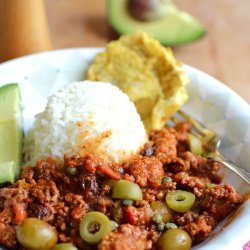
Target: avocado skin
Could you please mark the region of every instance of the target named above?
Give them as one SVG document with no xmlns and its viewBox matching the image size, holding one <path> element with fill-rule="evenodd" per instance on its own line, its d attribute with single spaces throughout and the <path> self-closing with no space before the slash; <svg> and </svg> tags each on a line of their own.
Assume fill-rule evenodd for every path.
<svg viewBox="0 0 250 250">
<path fill-rule="evenodd" d="M 21 100 L 20 95 L 18 84 L 12 83 L 0 87 L 0 160 L 1 172 L 0 183 L 11 182 L 18 178 L 20 174 L 20 167 L 22 156 L 22 146 L 23 136 L 20 104 Z M 11 168 L 9 170 L 3 168 Z"/>
<path fill-rule="evenodd" d="M 208 31 L 193 17 L 185 12 L 178 10 L 171 2 L 169 5 L 168 11 L 165 16 L 159 19 L 153 21 L 145 22 L 136 19 L 129 13 L 127 5 L 128 0 L 108 0 L 108 19 L 111 26 L 120 34 L 129 34 L 141 30 L 149 33 L 156 39 L 160 41 L 163 45 L 170 46 L 176 46 L 181 45 L 195 41 L 204 36 Z"/>
</svg>

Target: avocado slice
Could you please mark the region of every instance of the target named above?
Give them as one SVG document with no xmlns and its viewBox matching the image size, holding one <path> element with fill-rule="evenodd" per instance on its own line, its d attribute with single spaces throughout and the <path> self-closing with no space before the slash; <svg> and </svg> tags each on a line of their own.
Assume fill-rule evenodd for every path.
<svg viewBox="0 0 250 250">
<path fill-rule="evenodd" d="M 193 17 L 187 13 L 182 11 L 178 10 L 175 5 L 170 2 L 168 4 L 165 15 L 160 18 L 147 22 L 138 20 L 133 17 L 130 13 L 128 9 L 128 0 L 108 0 L 108 17 L 110 25 L 120 34 L 129 34 L 141 30 L 149 33 L 156 39 L 160 41 L 163 45 L 174 46 L 183 44 L 191 42 L 196 40 L 203 36 L 206 32 L 206 29 Z"/>
<path fill-rule="evenodd" d="M 15 169 L 16 163 L 13 161 L 9 161 L 11 162 L 0 162 L 0 184 L 7 183 L 14 183 L 15 177 Z"/>
<path fill-rule="evenodd" d="M 8 84 L 0 87 L 0 183 L 9 182 L 10 180 L 13 182 L 19 176 L 20 172 L 20 167 L 22 156 L 22 145 L 23 137 L 21 117 L 20 98 L 20 94 L 18 84 L 12 83 L 14 84 Z M 14 178 L 10 178 L 12 172 Z"/>
</svg>

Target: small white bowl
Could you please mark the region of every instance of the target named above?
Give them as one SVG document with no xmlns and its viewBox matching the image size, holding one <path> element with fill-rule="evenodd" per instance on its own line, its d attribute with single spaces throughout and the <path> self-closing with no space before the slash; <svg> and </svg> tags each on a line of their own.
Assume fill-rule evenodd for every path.
<svg viewBox="0 0 250 250">
<path fill-rule="evenodd" d="M 189 101 L 184 105 L 183 110 L 198 120 L 205 124 L 219 135 L 222 141 L 221 148 L 222 153 L 240 167 L 250 171 L 250 108 L 248 104 L 235 93 L 223 84 L 210 76 L 200 71 L 189 66 L 185 66 L 192 82 L 187 86 L 189 95 Z M 9 61 L 0 65 L 0 86 L 7 83 L 16 82 L 20 84 L 23 103 L 24 129 L 26 133 L 34 121 L 34 115 L 43 110 L 46 103 L 46 98 L 61 87 L 73 81 L 83 80 L 87 66 L 97 52 L 103 50 L 99 48 L 80 48 L 78 49 L 68 49 L 36 54 Z M 233 249 L 231 250 L 243 249 L 243 246 L 250 242 L 250 200 L 248 199 L 239 208 L 235 214 L 221 223 L 207 240 L 201 244 L 194 247 L 192 249 L 210 250 Z M 246 184 L 232 173 L 227 170 L 224 182 L 232 183 L 241 194 L 250 193 L 250 186 Z"/>
</svg>

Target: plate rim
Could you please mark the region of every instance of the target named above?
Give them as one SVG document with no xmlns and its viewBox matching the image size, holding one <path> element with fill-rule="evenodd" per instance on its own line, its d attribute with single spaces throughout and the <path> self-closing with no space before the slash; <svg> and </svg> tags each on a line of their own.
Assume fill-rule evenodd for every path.
<svg viewBox="0 0 250 250">
<path fill-rule="evenodd" d="M 103 47 L 78 47 L 74 48 L 70 48 L 60 49 L 36 53 L 13 59 L 10 60 L 2 63 L 0 63 L 0 70 L 2 67 L 9 66 L 11 67 L 11 64 L 32 58 L 37 57 L 49 55 L 58 53 L 60 54 L 61 53 L 73 51 L 80 51 L 82 52 L 87 51 L 96 52 L 101 51 L 105 48 Z M 211 80 L 212 81 L 217 85 L 219 85 L 222 91 L 224 92 L 230 93 L 236 98 L 239 103 L 245 107 L 250 111 L 250 107 L 249 105 L 244 99 L 228 86 L 214 77 L 203 71 L 195 67 L 185 64 L 183 64 L 185 69 L 187 69 L 187 73 L 192 73 L 197 74 Z M 203 250 L 206 246 L 200 246 Z M 208 245 L 213 247 L 213 242 L 211 246 L 210 244 Z M 215 249 L 217 249 L 215 244 Z M 248 204 L 247 207 L 249 206 L 250 207 Z"/>
<path fill-rule="evenodd" d="M 30 58 L 38 57 L 40 56 L 66 52 L 69 51 L 85 51 L 83 50 L 90 51 L 101 51 L 105 49 L 105 47 L 69 47 L 71 48 L 53 49 L 55 50 L 43 51 L 26 55 L 16 58 L 0 63 L 0 68 L 2 67 L 11 65 L 13 63 L 19 62 L 23 60 L 26 60 Z M 250 104 L 242 97 L 232 89 L 225 83 L 221 81 L 215 77 L 204 71 L 198 68 L 182 62 L 182 61 L 178 59 L 183 65 L 184 69 L 186 69 L 188 73 L 189 72 L 193 72 L 199 74 L 197 75 L 202 75 L 206 77 L 207 78 L 209 78 L 218 84 L 226 91 L 229 92 L 237 98 L 242 104 L 248 106 L 250 109 Z"/>
</svg>

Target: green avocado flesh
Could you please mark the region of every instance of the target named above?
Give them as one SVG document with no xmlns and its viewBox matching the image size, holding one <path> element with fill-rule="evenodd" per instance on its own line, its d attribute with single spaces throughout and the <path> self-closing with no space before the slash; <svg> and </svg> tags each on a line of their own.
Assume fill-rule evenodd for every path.
<svg viewBox="0 0 250 250">
<path fill-rule="evenodd" d="M 108 16 L 110 25 L 120 34 L 129 34 L 138 31 L 144 31 L 150 33 L 154 38 L 159 40 L 163 45 L 167 45 L 172 46 L 179 45 L 197 40 L 201 37 L 206 33 L 206 29 L 193 17 L 185 12 L 179 10 L 171 3 L 170 3 L 166 13 L 163 17 L 152 21 L 146 22 L 140 21 L 131 16 L 128 10 L 127 5 L 128 0 L 108 0 Z"/>
<path fill-rule="evenodd" d="M 21 124 L 20 96 L 18 84 L 8 84 L 0 87 L 0 183 L 12 182 L 19 176 L 22 153 L 22 142 L 23 136 Z"/>
<path fill-rule="evenodd" d="M 1 163 L 0 161 L 0 184 L 8 182 L 11 183 L 13 183 L 15 179 L 15 164 L 16 166 L 15 162 L 11 161 L 12 162 L 7 162 Z"/>
</svg>

